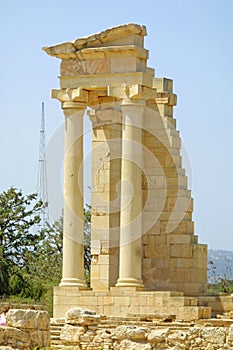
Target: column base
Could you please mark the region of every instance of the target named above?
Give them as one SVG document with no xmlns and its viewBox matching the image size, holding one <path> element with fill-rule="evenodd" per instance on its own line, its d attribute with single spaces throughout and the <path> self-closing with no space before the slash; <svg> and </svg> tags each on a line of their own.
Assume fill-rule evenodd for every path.
<svg viewBox="0 0 233 350">
<path fill-rule="evenodd" d="M 63 278 L 60 283 L 59 286 L 62 287 L 68 287 L 66 286 L 75 287 L 79 287 L 77 288 L 82 289 L 84 290 L 88 289 L 88 288 L 84 280 L 82 280 L 75 278 Z"/>
<path fill-rule="evenodd" d="M 135 278 L 119 278 L 116 283 L 115 287 L 134 287 L 138 288 L 143 289 L 145 288 L 143 284 L 143 281 Z"/>
</svg>

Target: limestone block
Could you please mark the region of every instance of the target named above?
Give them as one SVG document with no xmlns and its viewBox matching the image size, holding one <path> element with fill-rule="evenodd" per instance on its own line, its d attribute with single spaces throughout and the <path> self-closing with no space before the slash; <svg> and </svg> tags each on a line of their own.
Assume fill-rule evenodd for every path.
<svg viewBox="0 0 233 350">
<path fill-rule="evenodd" d="M 177 268 L 177 260 L 179 259 L 175 258 L 169 257 L 171 258 L 166 259 L 166 257 L 163 261 L 164 267 L 169 268 Z"/>
<path fill-rule="evenodd" d="M 182 283 L 186 283 L 191 282 L 191 274 L 190 269 L 186 268 L 188 269 L 182 268 L 184 269 L 176 269 L 176 270 L 171 272 L 171 277 L 170 281 L 174 283 L 177 282 Z"/>
<path fill-rule="evenodd" d="M 153 269 L 153 279 L 156 283 L 161 282 L 170 282 L 171 272 L 171 270 L 167 268 L 163 268 L 165 267 L 158 269 Z"/>
<path fill-rule="evenodd" d="M 94 74 L 78 76 L 60 76 L 60 85 L 62 89 L 70 88 L 74 88 L 85 87 L 85 89 L 94 89 L 94 88 L 110 86 L 121 85 L 123 80 L 126 85 L 134 85 L 139 84 L 147 87 L 151 87 L 152 77 L 146 73 L 138 72 L 134 72 L 130 73 L 108 74 Z"/>
<path fill-rule="evenodd" d="M 149 342 L 154 346 L 152 347 L 156 347 L 163 345 L 161 344 L 165 345 L 166 338 L 167 338 L 170 332 L 169 328 L 165 328 L 163 329 L 159 329 L 153 330 L 149 333 L 147 338 Z"/>
<path fill-rule="evenodd" d="M 191 283 L 205 283 L 207 280 L 207 272 L 206 268 L 200 269 L 196 268 L 194 269 L 190 269 L 191 277 Z"/>
<path fill-rule="evenodd" d="M 143 232 L 142 230 L 143 235 L 150 234 L 160 234 L 160 222 L 152 219 L 150 220 L 146 220 L 144 219 L 146 212 L 144 212 L 143 215 L 143 227 L 142 225 L 143 230 Z"/>
<path fill-rule="evenodd" d="M 194 230 L 194 223 L 190 221 L 182 221 L 170 220 L 169 222 L 165 220 L 164 221 L 160 221 L 160 232 L 163 233 L 183 234 L 193 234 Z"/>
<path fill-rule="evenodd" d="M 108 265 L 109 263 L 109 261 L 110 259 L 108 254 L 100 254 L 99 256 L 98 263 L 101 265 Z"/>
<path fill-rule="evenodd" d="M 110 59 L 105 59 L 101 58 L 103 59 L 97 59 L 87 60 L 85 64 L 86 65 L 85 74 L 99 74 L 110 73 Z"/>
<path fill-rule="evenodd" d="M 154 78 L 153 81 L 153 85 L 157 90 L 159 92 L 168 92 L 172 93 L 173 91 L 173 80 L 165 78 Z"/>
<path fill-rule="evenodd" d="M 98 255 L 93 257 L 92 258 L 91 273 L 91 277 L 94 281 L 96 279 L 97 281 L 100 277 L 100 268 L 98 264 L 97 266 L 98 260 Z"/>
<path fill-rule="evenodd" d="M 177 198 L 171 197 L 167 198 L 166 201 L 164 208 L 164 210 L 169 211 L 173 211 L 173 210 L 176 205 L 176 208 L 185 208 L 186 213 L 187 212 L 193 212 L 193 200 L 191 197 L 187 196 L 179 196 L 179 193 Z"/>
<path fill-rule="evenodd" d="M 108 241 L 101 241 L 101 254 L 109 254 L 110 246 L 109 248 L 110 242 Z"/>
<path fill-rule="evenodd" d="M 208 250 L 207 249 L 207 245 L 203 244 L 197 244 L 199 245 L 194 245 L 194 247 L 193 256 L 198 259 L 202 259 L 206 261 L 207 261 Z"/>
<path fill-rule="evenodd" d="M 89 309 L 79 308 L 71 308 L 66 312 L 65 319 L 65 323 L 67 324 L 84 326 L 93 325 L 95 325 L 99 323 L 102 317 L 103 316 L 98 315 L 95 311 L 87 310 Z"/>
<path fill-rule="evenodd" d="M 184 349 L 185 348 L 187 348 L 188 343 L 189 345 L 188 338 L 188 332 L 182 331 L 178 331 L 172 334 L 168 335 L 167 340 L 168 345 L 171 346 L 180 347 Z"/>
<path fill-rule="evenodd" d="M 150 189 L 162 189 L 166 188 L 166 178 L 163 176 L 155 176 L 149 175 L 145 178 L 143 175 L 142 182 L 142 188 L 145 189 L 149 188 Z"/>
<path fill-rule="evenodd" d="M 153 246 L 151 245 L 145 245 L 144 248 L 144 254 L 145 258 L 157 257 L 158 258 L 168 258 L 169 256 L 169 246 L 166 244 L 157 244 Z"/>
<path fill-rule="evenodd" d="M 173 136 L 170 141 L 172 148 L 176 149 L 180 149 L 181 147 L 181 138 L 177 136 Z"/>
<path fill-rule="evenodd" d="M 24 309 L 10 309 L 7 314 L 7 326 L 12 327 L 26 329 L 31 329 L 48 330 L 50 323 L 50 319 L 47 311 L 24 310 L 22 310 Z"/>
<path fill-rule="evenodd" d="M 110 122 L 115 123 L 121 123 L 122 119 L 122 115 L 121 112 L 112 108 L 107 109 L 107 108 L 103 110 L 97 110 L 96 113 L 97 122 L 104 123 Z M 111 143 L 110 146 L 114 147 L 114 143 Z M 93 105 L 96 103 L 92 103 Z"/>
<path fill-rule="evenodd" d="M 134 57 L 120 57 L 116 58 L 111 58 L 110 61 L 110 72 L 113 73 L 119 73 L 132 72 L 141 71 L 145 72 L 146 62 L 147 61 Z"/>
<path fill-rule="evenodd" d="M 170 255 L 171 257 L 184 258 L 191 258 L 193 255 L 193 247 L 192 245 L 184 244 L 171 244 L 170 247 Z"/>
<path fill-rule="evenodd" d="M 170 187 L 179 186 L 179 188 L 181 188 L 186 189 L 188 184 L 188 181 L 186 176 L 178 176 L 180 177 L 176 176 L 178 177 L 168 178 L 166 180 L 166 185 Z"/>
<path fill-rule="evenodd" d="M 81 326 L 77 326 L 69 324 L 65 324 L 62 328 L 60 334 L 60 338 L 62 342 L 62 343 L 69 344 L 69 343 L 72 344 L 79 342 L 80 342 L 80 338 L 85 332 L 85 327 Z"/>
<path fill-rule="evenodd" d="M 179 211 L 176 209 L 171 212 L 163 210 L 159 218 L 161 221 L 165 221 L 166 220 L 171 222 L 171 224 L 168 224 L 167 227 L 169 229 L 170 233 L 174 227 L 175 229 L 177 225 L 173 224 L 173 222 L 178 221 L 176 222 L 187 221 L 191 221 L 192 219 L 192 213 L 187 213 L 185 212 L 185 208 L 182 209 L 184 209 L 183 211 Z M 173 234 L 175 234 L 174 232 Z M 156 211 L 155 212 L 156 214 Z"/>
<path fill-rule="evenodd" d="M 182 235 L 174 234 L 168 234 L 167 237 L 167 243 L 170 244 L 188 244 L 192 242 L 192 239 L 193 235 L 187 234 L 180 234 Z"/>
<path fill-rule="evenodd" d="M 177 290 L 182 291 L 186 294 L 184 295 L 192 296 L 203 295 L 206 291 L 206 282 L 204 283 L 181 283 L 177 284 Z"/>
<path fill-rule="evenodd" d="M 162 117 L 163 116 L 167 116 L 172 117 L 173 115 L 173 107 L 165 104 L 157 104 L 158 110 Z"/>
<path fill-rule="evenodd" d="M 151 266 L 152 268 L 157 267 L 155 268 L 160 268 L 164 267 L 164 263 L 165 259 L 154 258 L 150 259 L 151 261 Z"/>
<path fill-rule="evenodd" d="M 134 341 L 141 340 L 145 340 L 147 337 L 148 330 L 149 329 L 140 327 L 134 326 L 118 326 L 112 333 L 112 339 L 119 339 L 117 340 L 125 339 L 136 340 Z"/>
<path fill-rule="evenodd" d="M 100 254 L 101 246 L 101 241 L 99 240 L 92 240 L 91 243 L 91 253 L 92 255 L 96 255 Z"/>
<path fill-rule="evenodd" d="M 35 346 L 39 344 L 41 346 L 48 346 L 50 343 L 50 339 L 51 339 L 50 335 L 50 331 L 48 329 L 47 331 L 43 330 L 37 330 L 37 329 L 33 331 L 30 331 L 31 335 L 31 345 Z"/>
<path fill-rule="evenodd" d="M 101 306 L 107 306 L 114 305 L 114 300 L 112 296 L 103 296 L 105 297 L 100 296 L 102 297 L 97 297 L 97 304 Z"/>
<path fill-rule="evenodd" d="M 160 244 L 166 244 L 167 242 L 167 236 L 163 234 L 164 235 L 158 234 L 154 235 L 148 234 L 148 243 L 149 245 Z"/>
<path fill-rule="evenodd" d="M 232 346 L 233 348 L 233 326 L 232 324 L 229 328 L 228 338 L 228 342 L 229 346 Z"/>
<path fill-rule="evenodd" d="M 85 60 L 79 60 L 76 58 L 71 58 L 62 61 L 60 67 L 60 72 L 61 76 L 65 76 L 80 75 L 85 74 L 86 70 Z"/>
<path fill-rule="evenodd" d="M 192 258 L 177 258 L 177 266 L 178 270 L 179 268 L 183 269 L 181 268 L 187 268 L 191 269 L 192 267 L 197 266 L 198 262 L 196 259 Z"/>
<path fill-rule="evenodd" d="M 93 290 L 97 291 L 101 291 L 108 290 L 109 288 L 109 280 L 107 279 L 102 280 L 99 278 L 97 279 L 92 279 L 91 282 L 91 286 Z"/>
<path fill-rule="evenodd" d="M 126 339 L 125 339 L 120 342 L 119 347 L 118 349 L 139 350 L 151 350 L 152 348 L 150 344 L 146 343 L 137 343 L 137 342 Z"/>
<path fill-rule="evenodd" d="M 31 336 L 29 331 L 7 326 L 5 329 L 5 342 L 6 340 L 8 344 L 11 345 L 16 348 L 22 348 L 20 349 L 26 348 L 30 345 L 31 341 Z M 20 347 L 19 344 L 19 343 L 21 343 Z"/>
<path fill-rule="evenodd" d="M 201 329 L 201 334 L 205 344 L 206 343 L 214 344 L 219 347 L 224 345 L 226 340 L 226 329 L 222 328 L 214 327 L 206 327 Z"/>
<path fill-rule="evenodd" d="M 5 327 L 0 326 L 0 344 L 3 344 L 5 340 L 5 337 L 4 332 L 5 334 L 4 329 Z"/>
</svg>

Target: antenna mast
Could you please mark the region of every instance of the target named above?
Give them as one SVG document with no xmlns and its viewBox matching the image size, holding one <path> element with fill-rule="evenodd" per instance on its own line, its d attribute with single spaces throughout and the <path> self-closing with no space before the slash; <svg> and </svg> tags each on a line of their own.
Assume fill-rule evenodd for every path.
<svg viewBox="0 0 233 350">
<path fill-rule="evenodd" d="M 41 118 L 40 135 L 39 157 L 38 167 L 37 182 L 37 191 L 39 200 L 43 201 L 44 206 L 41 212 L 41 219 L 40 226 L 45 229 L 46 222 L 50 221 L 49 220 L 48 205 L 47 206 L 48 200 L 47 181 L 46 160 L 46 144 L 45 123 L 44 102 L 42 102 Z"/>
</svg>

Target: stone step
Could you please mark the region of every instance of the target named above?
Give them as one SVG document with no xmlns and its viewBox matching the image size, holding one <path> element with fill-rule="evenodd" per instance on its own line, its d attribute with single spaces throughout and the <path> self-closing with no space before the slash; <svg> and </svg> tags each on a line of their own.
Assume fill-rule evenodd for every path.
<svg viewBox="0 0 233 350">
<path fill-rule="evenodd" d="M 55 335 L 51 335 L 51 341 L 60 341 L 60 334 L 58 335 L 53 336 Z"/>
<path fill-rule="evenodd" d="M 50 330 L 50 333 L 52 337 L 56 336 L 60 336 L 60 331 L 62 330 Z"/>
</svg>

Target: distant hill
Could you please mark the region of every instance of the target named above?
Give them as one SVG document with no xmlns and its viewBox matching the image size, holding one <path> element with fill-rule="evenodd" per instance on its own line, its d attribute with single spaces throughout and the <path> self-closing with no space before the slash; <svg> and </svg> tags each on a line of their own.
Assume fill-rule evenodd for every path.
<svg viewBox="0 0 233 350">
<path fill-rule="evenodd" d="M 209 249 L 208 254 L 208 279 L 210 283 L 213 283 L 217 281 L 218 277 L 227 278 L 225 279 L 233 280 L 233 251 L 221 250 L 215 250 Z"/>
</svg>

